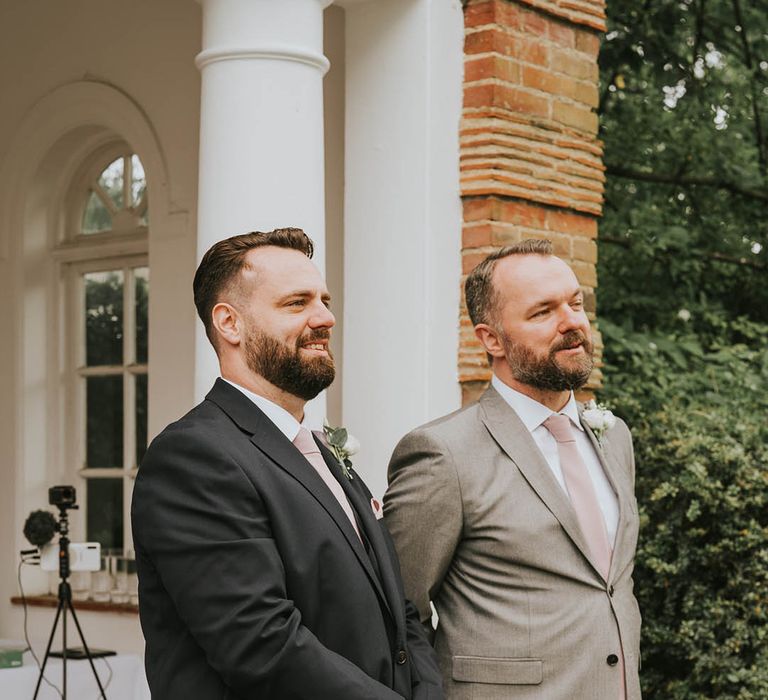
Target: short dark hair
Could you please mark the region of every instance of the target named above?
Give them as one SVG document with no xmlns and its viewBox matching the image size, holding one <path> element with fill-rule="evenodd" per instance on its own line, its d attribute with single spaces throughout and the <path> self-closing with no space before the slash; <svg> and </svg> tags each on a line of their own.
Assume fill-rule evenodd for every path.
<svg viewBox="0 0 768 700">
<path fill-rule="evenodd" d="M 472 270 L 465 282 L 465 295 L 467 308 L 473 326 L 482 323 L 491 325 L 495 320 L 499 297 L 499 290 L 494 288 L 492 280 L 493 273 L 497 262 L 504 258 L 515 255 L 534 255 L 549 256 L 553 255 L 553 247 L 550 241 L 543 239 L 527 239 L 515 244 L 501 248 L 487 257 Z"/>
<path fill-rule="evenodd" d="M 246 265 L 245 257 L 250 250 L 261 247 L 272 246 L 296 250 L 311 258 L 314 250 L 313 242 L 301 228 L 279 228 L 268 232 L 256 231 L 238 235 L 217 242 L 205 253 L 195 273 L 193 284 L 194 301 L 198 314 L 204 325 L 207 337 L 216 349 L 217 345 L 211 317 L 213 307 L 219 302 L 223 292 L 230 289 L 241 271 Z"/>
</svg>

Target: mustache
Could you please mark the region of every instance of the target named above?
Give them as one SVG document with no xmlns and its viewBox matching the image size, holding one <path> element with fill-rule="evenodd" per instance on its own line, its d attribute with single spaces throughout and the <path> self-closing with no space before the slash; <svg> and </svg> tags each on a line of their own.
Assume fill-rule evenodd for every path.
<svg viewBox="0 0 768 700">
<path fill-rule="evenodd" d="M 578 345 L 584 345 L 586 350 L 590 350 L 591 346 L 591 342 L 583 332 L 579 330 L 571 330 L 564 334 L 561 340 L 560 340 L 552 347 L 551 352 L 553 353 L 562 350 L 572 348 Z"/>
<path fill-rule="evenodd" d="M 317 329 L 308 333 L 300 338 L 299 341 L 303 343 L 321 340 L 330 340 L 330 331 L 327 329 Z"/>
<path fill-rule="evenodd" d="M 297 339 L 296 344 L 297 351 L 305 344 L 317 341 L 330 341 L 330 329 L 315 329 L 302 336 Z"/>
</svg>

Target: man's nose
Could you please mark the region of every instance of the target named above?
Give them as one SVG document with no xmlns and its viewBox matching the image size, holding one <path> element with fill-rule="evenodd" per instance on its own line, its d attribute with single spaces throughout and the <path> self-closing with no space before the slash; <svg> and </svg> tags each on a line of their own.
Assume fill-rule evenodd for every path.
<svg viewBox="0 0 768 700">
<path fill-rule="evenodd" d="M 313 312 L 310 318 L 309 323 L 310 327 L 315 328 L 332 328 L 335 324 L 335 317 L 328 307 L 320 301 L 313 308 Z"/>
<path fill-rule="evenodd" d="M 570 305 L 566 304 L 561 308 L 559 330 L 563 332 L 569 331 L 584 326 L 586 319 L 585 313 L 580 309 L 573 309 Z"/>
</svg>

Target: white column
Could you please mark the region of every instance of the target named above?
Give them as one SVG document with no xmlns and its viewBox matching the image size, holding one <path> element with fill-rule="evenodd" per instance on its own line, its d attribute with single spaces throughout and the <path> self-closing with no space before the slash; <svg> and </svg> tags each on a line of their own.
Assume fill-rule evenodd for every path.
<svg viewBox="0 0 768 700">
<path fill-rule="evenodd" d="M 303 228 L 315 242 L 315 263 L 324 272 L 324 179 L 322 78 L 330 65 L 323 55 L 323 10 L 332 0 L 200 0 L 203 10 L 203 48 L 195 61 L 202 75 L 197 244 L 197 260 L 215 241 L 252 230 L 270 230 L 277 227 L 294 226 Z M 195 392 L 198 399 L 208 390 L 219 371 L 215 356 L 199 323 L 195 351 Z M 324 400 L 309 410 L 322 416 Z"/>
<path fill-rule="evenodd" d="M 361 442 L 361 453 L 353 461 L 376 496 L 381 496 L 386 486 L 386 464 L 397 441 L 407 430 L 460 406 L 460 393 L 457 378 L 458 328 L 461 267 L 460 253 L 462 212 L 459 191 L 459 124 L 461 112 L 463 64 L 463 15 L 460 0 L 375 0 L 359 3 L 346 1 L 346 134 L 344 356 L 343 413 L 345 425 Z"/>
</svg>

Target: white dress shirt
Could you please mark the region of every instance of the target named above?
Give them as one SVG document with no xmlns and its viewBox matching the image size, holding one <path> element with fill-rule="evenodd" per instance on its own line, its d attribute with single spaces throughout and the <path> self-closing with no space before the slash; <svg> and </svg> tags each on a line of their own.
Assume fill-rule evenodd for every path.
<svg viewBox="0 0 768 700">
<path fill-rule="evenodd" d="M 491 381 L 493 387 L 516 413 L 530 433 L 543 455 L 553 475 L 568 497 L 568 493 L 560 464 L 557 442 L 543 423 L 554 412 L 542 404 L 508 386 L 494 375 Z M 613 548 L 618 525 L 619 512 L 617 497 L 606 476 L 592 443 L 580 423 L 575 398 L 572 391 L 568 403 L 559 413 L 566 415 L 577 429 L 575 433 L 577 448 L 588 470 L 605 523 L 609 542 Z"/>
</svg>

